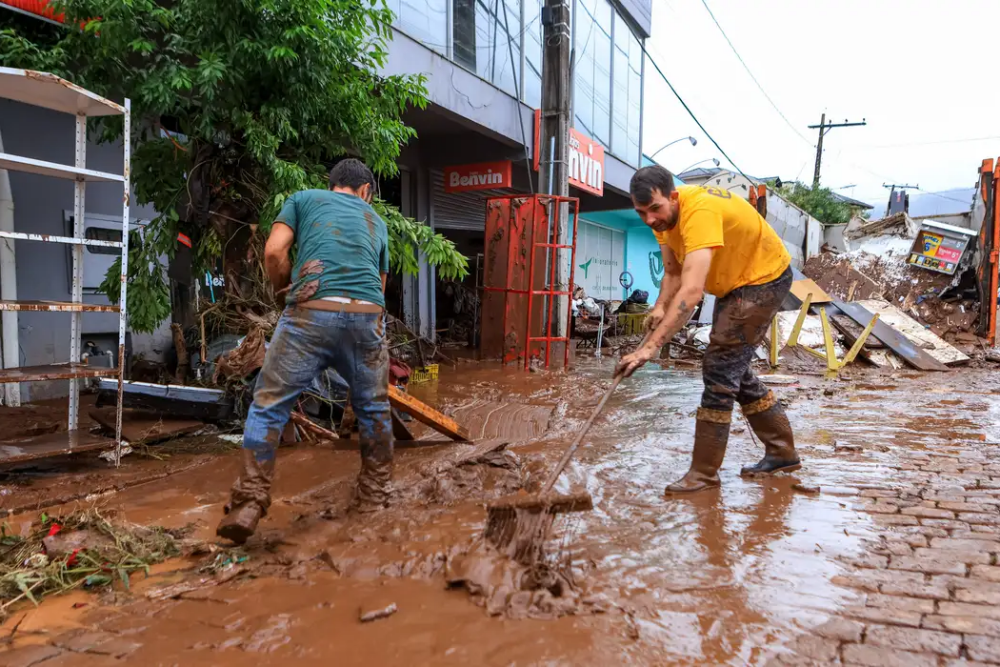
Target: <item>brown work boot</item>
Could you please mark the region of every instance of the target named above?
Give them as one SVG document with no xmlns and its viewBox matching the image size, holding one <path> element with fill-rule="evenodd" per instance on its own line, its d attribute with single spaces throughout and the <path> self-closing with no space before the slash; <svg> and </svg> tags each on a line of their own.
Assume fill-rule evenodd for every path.
<svg viewBox="0 0 1000 667">
<path fill-rule="evenodd" d="M 359 513 L 369 513 L 381 510 L 388 506 L 392 495 L 392 474 L 393 464 L 391 460 L 384 462 L 379 462 L 371 458 L 363 458 L 353 496 L 348 511 Z"/>
<path fill-rule="evenodd" d="M 237 544 L 243 544 L 254 534 L 261 518 L 266 515 L 270 502 L 270 489 L 274 473 L 274 460 L 263 463 L 258 462 L 253 451 L 244 448 L 243 453 L 243 471 L 231 489 L 231 499 L 224 509 L 226 515 L 217 527 L 216 534 Z"/>
<path fill-rule="evenodd" d="M 782 406 L 775 398 L 770 391 L 767 396 L 742 408 L 753 431 L 765 446 L 765 456 L 755 465 L 742 467 L 741 476 L 767 475 L 779 472 L 791 472 L 801 468 L 801 462 L 795 447 L 792 429 Z"/>
<path fill-rule="evenodd" d="M 691 466 L 688 472 L 678 481 L 667 486 L 665 490 L 665 495 L 692 493 L 720 485 L 718 471 L 723 461 L 729 436 L 731 413 L 723 411 L 699 408 L 697 417 Z"/>
</svg>

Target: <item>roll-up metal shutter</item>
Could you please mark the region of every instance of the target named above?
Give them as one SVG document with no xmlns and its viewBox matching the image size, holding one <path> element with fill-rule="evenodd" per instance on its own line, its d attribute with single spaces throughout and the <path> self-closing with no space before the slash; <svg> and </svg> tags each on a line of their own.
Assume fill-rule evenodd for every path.
<svg viewBox="0 0 1000 667">
<path fill-rule="evenodd" d="M 479 231 L 485 231 L 486 199 L 492 196 L 511 194 L 511 191 L 498 189 L 451 193 L 445 192 L 443 172 L 431 171 L 432 191 L 433 223 L 434 229 L 449 229 Z"/>
</svg>

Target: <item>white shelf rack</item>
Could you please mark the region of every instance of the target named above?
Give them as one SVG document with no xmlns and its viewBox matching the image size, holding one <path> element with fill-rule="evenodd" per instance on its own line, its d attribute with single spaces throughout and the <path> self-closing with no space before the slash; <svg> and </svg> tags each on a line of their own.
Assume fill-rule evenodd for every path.
<svg viewBox="0 0 1000 667">
<path fill-rule="evenodd" d="M 19 440 L 14 447 L 6 447 L 0 441 L 0 465 L 7 461 L 20 461 L 101 448 L 101 440 L 79 431 L 79 381 L 86 378 L 118 377 L 118 392 L 115 441 L 106 440 L 107 446 L 116 445 L 116 460 L 120 459 L 125 346 L 130 192 L 130 99 L 120 105 L 50 73 L 0 67 L 0 97 L 72 115 L 76 118 L 74 165 L 66 165 L 0 152 L 0 168 L 74 181 L 73 236 L 62 236 L 6 231 L 0 231 L 0 238 L 71 245 L 72 265 L 71 302 L 0 300 L 0 311 L 69 312 L 71 317 L 70 360 L 65 363 L 0 369 L 0 383 L 35 381 L 70 380 L 68 431 L 55 438 L 52 433 L 38 439 Z M 119 306 L 83 304 L 83 246 L 102 246 L 120 249 L 122 270 Z M 87 182 L 110 182 L 123 184 L 122 242 L 86 239 L 84 235 L 86 188 Z M 116 369 L 88 366 L 81 358 L 82 312 L 119 312 L 119 343 Z M 87 131 L 88 117 L 123 115 L 123 169 L 121 174 L 96 171 L 86 167 Z M 17 452 L 17 457 L 6 456 L 8 450 Z"/>
</svg>

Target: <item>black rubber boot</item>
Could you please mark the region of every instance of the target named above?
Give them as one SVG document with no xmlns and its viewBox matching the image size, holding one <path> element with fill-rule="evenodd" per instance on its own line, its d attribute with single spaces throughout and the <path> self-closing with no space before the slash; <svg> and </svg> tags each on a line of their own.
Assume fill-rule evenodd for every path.
<svg viewBox="0 0 1000 667">
<path fill-rule="evenodd" d="M 723 461 L 728 442 L 730 426 L 729 419 L 730 413 L 699 408 L 696 424 L 694 444 L 690 469 L 681 479 L 667 486 L 665 490 L 666 495 L 693 493 L 704 489 L 718 487 L 720 483 L 718 471 Z"/>
<path fill-rule="evenodd" d="M 770 392 L 764 399 L 744 407 L 744 413 L 753 431 L 765 447 L 765 456 L 755 465 L 743 467 L 741 471 L 742 476 L 768 475 L 780 472 L 791 472 L 801 468 L 801 461 L 795 448 L 792 428 L 781 405 Z"/>
</svg>

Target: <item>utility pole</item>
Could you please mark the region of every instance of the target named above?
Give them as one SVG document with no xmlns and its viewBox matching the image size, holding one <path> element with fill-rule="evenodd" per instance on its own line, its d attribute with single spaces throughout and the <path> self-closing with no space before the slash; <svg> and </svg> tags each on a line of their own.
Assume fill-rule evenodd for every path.
<svg viewBox="0 0 1000 667">
<path fill-rule="evenodd" d="M 571 99 L 570 61 L 572 45 L 569 0 L 545 0 L 541 15 L 543 30 L 542 84 L 540 145 L 534 149 L 540 151 L 539 168 L 539 193 L 568 197 L 568 151 Z M 558 276 L 556 290 L 569 291 L 570 274 L 569 254 L 561 249 L 554 249 Z M 565 204 L 550 212 L 550 219 L 557 216 L 560 243 L 568 243 L 568 210 Z M 559 314 L 556 327 L 558 336 L 565 336 L 568 329 L 567 308 L 561 307 L 556 309 Z"/>
<path fill-rule="evenodd" d="M 847 127 L 864 126 L 867 124 L 865 118 L 860 122 L 849 122 L 846 120 L 842 123 L 826 123 L 826 117 L 824 112 L 821 116 L 821 124 L 808 126 L 811 129 L 818 129 L 818 140 L 813 182 L 814 189 L 819 187 L 823 146 L 823 139 L 825 135 L 830 129 L 838 127 Z"/>
<path fill-rule="evenodd" d="M 910 189 L 915 189 L 919 190 L 919 185 L 897 184 L 893 184 L 883 183 L 883 187 L 890 189 L 890 196 L 888 205 L 886 211 L 886 216 L 901 212 L 908 212 L 909 197 L 905 190 Z M 897 189 L 904 192 L 897 203 L 895 194 Z"/>
</svg>

